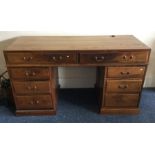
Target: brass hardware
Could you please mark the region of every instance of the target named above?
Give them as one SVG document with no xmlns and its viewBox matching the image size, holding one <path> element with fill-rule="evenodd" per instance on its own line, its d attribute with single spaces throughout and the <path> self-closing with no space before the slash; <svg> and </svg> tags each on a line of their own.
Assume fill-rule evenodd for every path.
<svg viewBox="0 0 155 155">
<path fill-rule="evenodd" d="M 64 58 L 61 56 L 59 56 L 59 60 L 62 60 Z"/>
<path fill-rule="evenodd" d="M 37 74 L 34 72 L 32 72 L 32 76 L 35 76 Z"/>
<path fill-rule="evenodd" d="M 128 87 L 128 85 L 119 85 L 118 88 L 123 89 L 129 88 Z"/>
<path fill-rule="evenodd" d="M 127 60 L 127 56 L 125 54 L 122 58 L 125 60 Z"/>
<path fill-rule="evenodd" d="M 23 60 L 29 61 L 33 59 L 32 55 L 31 57 L 25 57 L 24 55 Z"/>
<path fill-rule="evenodd" d="M 133 60 L 134 58 L 134 56 L 132 54 L 130 57 L 130 60 Z"/>
<path fill-rule="evenodd" d="M 38 99 L 36 102 L 36 104 L 39 104 L 40 103 Z"/>
<path fill-rule="evenodd" d="M 129 75 L 131 73 L 127 72 L 121 72 L 121 75 Z"/>
<path fill-rule="evenodd" d="M 37 101 L 30 101 L 31 106 L 32 105 L 41 103 L 38 101 L 40 100 L 35 100 Z"/>
<path fill-rule="evenodd" d="M 35 91 L 37 88 L 36 84 L 34 87 Z"/>
<path fill-rule="evenodd" d="M 99 57 L 97 56 L 96 55 L 95 59 L 97 62 L 101 62 L 106 58 L 103 56 Z"/>
<path fill-rule="evenodd" d="M 27 73 L 26 71 L 25 74 L 28 78 L 29 74 L 28 71 Z"/>
<path fill-rule="evenodd" d="M 34 105 L 34 102 L 32 101 L 29 102 L 31 103 L 29 104 Z"/>
<path fill-rule="evenodd" d="M 66 58 L 70 58 L 69 54 L 67 57 L 66 55 Z"/>
<path fill-rule="evenodd" d="M 34 72 L 25 72 L 25 74 L 27 77 L 30 76 L 35 76 L 37 74 Z"/>
<path fill-rule="evenodd" d="M 56 58 L 54 55 L 52 58 L 55 62 Z"/>
</svg>

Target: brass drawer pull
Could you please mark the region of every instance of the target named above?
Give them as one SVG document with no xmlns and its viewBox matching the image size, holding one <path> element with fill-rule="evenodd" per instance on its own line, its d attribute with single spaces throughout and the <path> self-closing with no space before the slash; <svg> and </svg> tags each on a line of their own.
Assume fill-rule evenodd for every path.
<svg viewBox="0 0 155 155">
<path fill-rule="evenodd" d="M 24 55 L 23 60 L 28 61 L 32 60 L 34 58 L 32 57 L 25 57 Z"/>
<path fill-rule="evenodd" d="M 36 76 L 36 73 L 34 72 L 25 72 L 25 74 L 27 77 L 32 76 Z"/>
<path fill-rule="evenodd" d="M 34 89 L 35 90 L 37 90 L 37 86 L 35 84 Z"/>
<path fill-rule="evenodd" d="M 37 101 L 30 101 L 31 106 L 32 105 L 39 104 L 40 103 L 39 100 L 35 100 Z"/>
<path fill-rule="evenodd" d="M 30 101 L 30 104 L 33 105 L 34 105 L 34 101 Z"/>
<path fill-rule="evenodd" d="M 37 74 L 34 72 L 32 72 L 32 76 L 35 76 Z"/>
<path fill-rule="evenodd" d="M 53 61 L 56 61 L 56 57 L 54 55 L 52 58 Z"/>
<path fill-rule="evenodd" d="M 62 60 L 64 58 L 61 56 L 59 56 L 59 60 Z"/>
<path fill-rule="evenodd" d="M 121 58 L 123 58 L 123 60 L 127 60 L 127 56 L 125 55 Z"/>
<path fill-rule="evenodd" d="M 40 103 L 38 99 L 35 103 L 38 104 Z"/>
<path fill-rule="evenodd" d="M 135 57 L 132 55 L 128 57 L 125 55 L 121 58 L 123 58 L 123 60 L 127 61 L 127 60 L 129 61 L 132 60 L 130 61 L 134 60 Z"/>
<path fill-rule="evenodd" d="M 128 85 L 119 85 L 118 88 L 123 89 L 129 88 L 128 87 Z"/>
<path fill-rule="evenodd" d="M 134 57 L 132 54 L 130 57 L 131 61 Z"/>
<path fill-rule="evenodd" d="M 63 60 L 65 58 L 69 59 L 70 57 L 68 54 L 66 57 L 60 56 L 59 57 L 53 56 L 52 59 L 54 61 Z"/>
<path fill-rule="evenodd" d="M 25 72 L 25 74 L 28 78 L 29 75 L 29 72 Z"/>
<path fill-rule="evenodd" d="M 127 72 L 120 72 L 121 75 L 129 75 L 131 73 Z"/>
<path fill-rule="evenodd" d="M 130 61 L 132 61 L 136 58 L 132 55 L 128 58 L 130 58 Z"/>
<path fill-rule="evenodd" d="M 30 86 L 27 87 L 28 90 L 32 90 L 32 89 L 36 91 L 37 90 L 37 86 L 34 86 L 33 88 Z"/>
<path fill-rule="evenodd" d="M 98 62 L 102 62 L 105 58 L 104 56 L 98 57 L 99 56 L 95 56 L 95 60 Z"/>
</svg>

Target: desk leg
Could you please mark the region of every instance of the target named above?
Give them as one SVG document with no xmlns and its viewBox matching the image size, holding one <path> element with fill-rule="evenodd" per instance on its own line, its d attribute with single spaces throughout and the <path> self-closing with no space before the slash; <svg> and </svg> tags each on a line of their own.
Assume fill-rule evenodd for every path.
<svg viewBox="0 0 155 155">
<path fill-rule="evenodd" d="M 51 84 L 51 92 L 53 104 L 55 112 L 56 113 L 58 98 L 58 85 L 59 87 L 58 80 L 58 68 L 56 67 L 51 67 L 51 74 L 50 78 Z"/>
<path fill-rule="evenodd" d="M 105 75 L 105 67 L 97 67 L 96 76 L 96 86 L 98 97 L 98 101 L 100 106 L 99 107 L 99 111 L 101 111 L 104 99 L 105 85 L 104 87 L 105 83 L 104 79 Z"/>
</svg>

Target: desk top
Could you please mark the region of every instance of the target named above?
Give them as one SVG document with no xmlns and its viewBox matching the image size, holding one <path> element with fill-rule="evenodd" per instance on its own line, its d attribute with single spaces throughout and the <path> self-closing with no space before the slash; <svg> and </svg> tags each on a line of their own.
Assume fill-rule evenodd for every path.
<svg viewBox="0 0 155 155">
<path fill-rule="evenodd" d="M 83 51 L 92 50 L 150 50 L 150 48 L 133 36 L 131 35 L 118 35 L 116 36 L 32 36 L 18 37 L 12 44 L 7 47 L 6 51 L 42 51 L 40 50 L 49 51 L 62 51 L 85 50 Z"/>
</svg>

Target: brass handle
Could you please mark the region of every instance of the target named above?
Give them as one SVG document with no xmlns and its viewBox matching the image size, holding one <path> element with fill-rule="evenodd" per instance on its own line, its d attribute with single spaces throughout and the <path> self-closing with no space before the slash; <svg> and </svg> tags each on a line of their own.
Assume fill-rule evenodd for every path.
<svg viewBox="0 0 155 155">
<path fill-rule="evenodd" d="M 67 54 L 66 58 L 70 58 L 69 54 L 68 56 Z"/>
<path fill-rule="evenodd" d="M 34 57 L 29 57 L 29 60 L 32 60 L 33 58 Z"/>
<path fill-rule="evenodd" d="M 35 90 L 37 90 L 37 86 L 35 84 L 34 89 Z"/>
<path fill-rule="evenodd" d="M 59 56 L 59 60 L 62 60 L 64 58 L 61 56 Z"/>
<path fill-rule="evenodd" d="M 54 55 L 52 58 L 53 61 L 56 61 L 56 57 Z"/>
<path fill-rule="evenodd" d="M 32 60 L 33 59 L 32 55 L 31 57 L 25 57 L 24 55 L 23 60 L 28 61 Z"/>
<path fill-rule="evenodd" d="M 30 104 L 33 105 L 34 105 L 34 101 L 30 101 Z"/>
<path fill-rule="evenodd" d="M 129 88 L 128 87 L 128 85 L 119 85 L 118 88 L 123 89 Z"/>
<path fill-rule="evenodd" d="M 32 76 L 36 76 L 36 73 L 34 72 L 30 72 L 26 71 L 25 74 L 27 77 Z"/>
<path fill-rule="evenodd" d="M 37 74 L 34 72 L 32 72 L 32 76 L 35 76 Z"/>
<path fill-rule="evenodd" d="M 123 58 L 123 60 L 127 60 L 127 56 L 125 55 L 121 58 Z"/>
<path fill-rule="evenodd" d="M 95 60 L 98 62 L 102 62 L 105 58 L 104 56 L 98 57 L 99 56 L 95 56 Z"/>
<path fill-rule="evenodd" d="M 31 106 L 32 105 L 41 103 L 38 101 L 40 100 L 35 100 L 37 101 L 30 101 Z"/>
<path fill-rule="evenodd" d="M 129 75 L 131 73 L 127 72 L 120 72 L 121 75 Z"/>
<path fill-rule="evenodd" d="M 39 104 L 40 103 L 38 99 L 36 102 L 36 104 Z"/>
<path fill-rule="evenodd" d="M 29 75 L 29 72 L 25 72 L 25 74 L 28 78 Z"/>
<path fill-rule="evenodd" d="M 130 57 L 130 60 L 133 60 L 134 58 L 134 56 L 132 54 Z"/>
</svg>

